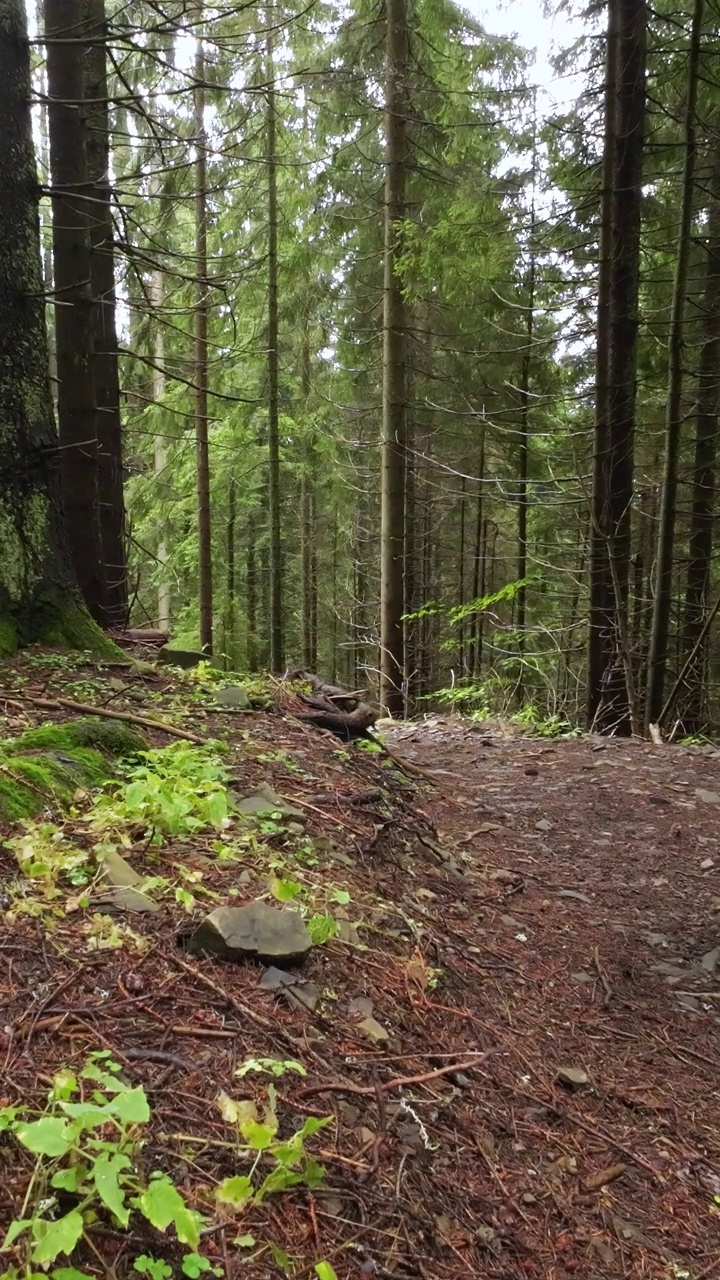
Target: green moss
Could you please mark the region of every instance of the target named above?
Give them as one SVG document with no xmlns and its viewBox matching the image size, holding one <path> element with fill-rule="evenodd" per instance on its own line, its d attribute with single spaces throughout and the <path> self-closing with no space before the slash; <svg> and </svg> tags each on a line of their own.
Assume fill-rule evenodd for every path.
<svg viewBox="0 0 720 1280">
<path fill-rule="evenodd" d="M 98 717 L 90 717 L 61 724 L 47 724 L 26 732 L 16 742 L 22 741 L 27 748 L 70 750 L 80 747 L 93 747 L 119 757 L 130 755 L 147 749 L 148 743 L 136 729 L 120 721 Z"/>
<path fill-rule="evenodd" d="M 148 747 L 145 739 L 131 727 L 117 721 L 89 718 L 62 725 L 46 724 L 0 744 L 0 819 L 14 821 L 35 815 L 48 804 L 64 806 L 70 804 L 77 789 L 98 786 L 112 774 L 111 758 L 131 755 Z"/>
<path fill-rule="evenodd" d="M 53 616 L 42 633 L 37 638 L 40 642 L 53 647 L 86 650 L 96 657 L 112 660 L 125 660 L 125 655 L 104 633 L 78 601 L 71 599 L 64 603 L 57 602 Z"/>
<path fill-rule="evenodd" d="M 17 633 L 15 627 L 11 621 L 7 619 L 0 619 L 0 658 L 12 656 L 17 650 Z"/>
</svg>

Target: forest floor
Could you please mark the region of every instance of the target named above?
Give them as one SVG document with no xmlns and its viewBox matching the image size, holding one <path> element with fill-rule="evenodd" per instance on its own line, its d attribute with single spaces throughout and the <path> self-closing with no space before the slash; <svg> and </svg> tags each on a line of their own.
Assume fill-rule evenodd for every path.
<svg viewBox="0 0 720 1280">
<path fill-rule="evenodd" d="M 82 1066 L 91 1051 L 110 1049 L 128 1083 L 144 1086 L 152 1110 L 140 1163 L 170 1172 L 186 1200 L 205 1216 L 200 1252 L 229 1280 L 325 1276 L 387 1276 L 424 1278 L 718 1280 L 720 1252 L 720 751 L 580 738 L 545 741 L 445 717 L 396 727 L 384 736 L 394 754 L 423 772 L 411 780 L 386 759 L 298 722 L 291 694 L 277 686 L 265 711 L 221 711 L 212 690 L 166 669 L 102 668 L 32 653 L 0 667 L 0 735 L 10 736 L 49 716 L 31 700 L 61 697 L 159 719 L 226 744 L 232 776 L 243 795 L 264 781 L 305 818 L 261 823 L 251 843 L 226 832 L 227 858 L 214 831 L 154 847 L 130 833 L 123 853 L 137 872 L 191 888 L 189 897 L 161 897 L 158 911 L 121 918 L 113 937 L 92 930 L 99 909 L 70 893 L 25 911 L 13 853 L 0 847 L 0 881 L 7 918 L 0 932 L 0 1104 L 42 1109 L 54 1072 Z M 269 987 L 262 967 L 191 956 L 179 945 L 194 921 L 219 902 L 243 903 L 263 895 L 278 874 L 302 884 L 301 902 L 334 916 L 341 932 L 312 951 L 291 994 Z M 274 1079 L 281 1134 L 288 1136 L 309 1117 L 334 1117 L 307 1145 L 326 1172 L 320 1186 L 275 1193 L 235 1214 L 215 1204 L 221 1180 L 250 1171 L 218 1093 L 267 1106 L 268 1078 L 242 1065 L 264 1057 L 302 1063 Z M 133 1215 L 126 1230 L 101 1215 L 90 1246 L 80 1243 L 72 1261 L 92 1275 L 126 1280 L 138 1255 L 164 1259 L 178 1276 L 183 1248 Z M 21 1216 L 35 1161 L 7 1136 L 0 1146 L 0 1227 Z M 75 814 L 55 821 L 80 848 L 89 840 L 80 795 Z M 153 746 L 172 741 L 153 729 Z"/>
</svg>

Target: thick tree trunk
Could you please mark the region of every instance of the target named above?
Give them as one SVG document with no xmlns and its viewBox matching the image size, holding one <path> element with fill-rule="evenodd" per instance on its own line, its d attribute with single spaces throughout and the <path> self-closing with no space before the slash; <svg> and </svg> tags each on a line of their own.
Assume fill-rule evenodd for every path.
<svg viewBox="0 0 720 1280">
<path fill-rule="evenodd" d="M 0 325 L 4 350 L 0 364 L 0 655 L 11 653 L 18 645 L 36 642 L 89 648 L 98 653 L 116 653 L 115 647 L 99 632 L 82 605 L 73 574 L 62 506 L 60 467 L 50 388 L 48 350 L 41 268 L 38 205 L 39 192 L 32 141 L 30 109 L 31 87 L 25 8 L 20 0 L 6 0 L 0 12 L 0 273 Z"/>
<path fill-rule="evenodd" d="M 703 634 L 707 614 L 712 562 L 719 416 L 720 412 L 720 150 L 718 150 L 713 170 L 706 244 L 707 261 L 701 313 L 702 339 L 698 377 L 694 459 L 692 473 L 692 502 L 690 536 L 683 624 L 683 651 L 688 664 L 679 698 L 678 710 L 686 733 L 699 732 L 704 720 L 703 674 L 706 666 L 707 636 Z"/>
<path fill-rule="evenodd" d="M 473 601 L 479 599 L 481 594 L 480 580 L 483 551 L 484 482 L 485 460 L 485 426 L 484 419 L 480 418 L 478 469 L 475 514 L 475 529 L 473 563 L 472 594 Z M 475 679 L 479 674 L 478 631 L 480 615 L 477 611 L 470 619 L 471 637 L 468 663 L 470 675 Z"/>
<path fill-rule="evenodd" d="M 673 568 L 680 442 L 682 422 L 683 356 L 684 324 L 688 270 L 690 261 L 695 169 L 697 153 L 696 138 L 696 106 L 704 0 L 695 0 L 688 60 L 688 76 L 686 93 L 684 155 L 680 223 L 678 235 L 674 285 L 668 344 L 668 380 L 665 454 L 658 535 L 656 583 L 648 664 L 648 680 L 645 714 L 646 726 L 657 721 L 663 706 L 673 579 Z"/>
<path fill-rule="evenodd" d="M 258 666 L 258 559 L 256 533 L 257 513 L 251 513 L 247 525 L 246 568 L 246 660 L 248 671 L 255 672 Z"/>
<path fill-rule="evenodd" d="M 53 242 L 56 347 L 58 374 L 58 411 L 64 496 L 73 565 L 84 600 L 93 618 L 101 622 L 109 621 L 106 609 L 106 587 L 99 515 L 98 444 L 95 407 L 93 311 L 85 114 L 78 105 L 84 101 L 84 58 L 89 27 L 82 0 L 45 0 L 44 7 L 49 101 L 49 124 L 52 188 Z"/>
<path fill-rule="evenodd" d="M 627 611 L 635 421 L 642 171 L 645 110 L 646 0 L 610 0 L 616 10 L 617 62 L 610 250 L 609 327 L 607 350 L 607 434 L 601 508 L 592 510 L 604 543 L 609 570 L 610 602 L 604 621 L 600 618 L 603 664 L 600 676 L 599 702 L 595 704 L 594 721 L 599 730 L 628 736 L 637 722 Z"/>
<path fill-rule="evenodd" d="M 598 272 L 598 295 L 596 328 L 595 411 L 589 552 L 589 601 L 587 699 L 586 711 L 588 727 L 593 726 L 602 695 L 603 676 L 611 654 L 612 583 L 609 564 L 606 532 L 607 512 L 607 481 L 609 410 L 609 362 L 613 192 L 615 177 L 615 149 L 618 49 L 618 0 L 608 0 L 604 100 L 604 126 Z"/>
<path fill-rule="evenodd" d="M 224 653 L 229 660 L 230 668 L 234 669 L 236 662 L 236 584 L 235 547 L 237 504 L 237 486 L 234 476 L 230 480 L 228 492 L 228 509 L 226 529 L 226 594 L 225 617 Z"/>
<path fill-rule="evenodd" d="M 402 221 L 405 215 L 405 196 L 407 165 L 407 137 L 409 40 L 406 0 L 386 0 L 385 127 L 385 173 L 382 439 L 381 458 L 381 606 L 380 699 L 390 715 L 403 716 L 405 700 L 404 693 L 403 563 L 405 546 L 404 515 L 404 492 L 406 436 L 406 320 L 399 266 Z"/>
<path fill-rule="evenodd" d="M 205 122 L 205 58 L 202 38 L 198 36 L 195 69 L 195 86 L 194 90 L 196 283 L 197 293 L 195 312 L 195 412 L 197 471 L 199 604 L 200 646 L 212 654 L 213 647 L 212 537 L 211 518 L 208 401 L 208 335 L 209 293 L 207 247 L 207 156 Z"/>
<path fill-rule="evenodd" d="M 266 151 L 268 194 L 268 316 L 267 339 L 268 413 L 268 481 L 270 552 L 270 666 L 275 671 L 280 672 L 284 665 L 283 614 L 283 574 L 281 528 L 281 487 L 279 431 L 279 377 L 278 254 L 277 137 L 277 111 L 274 62 L 273 37 L 269 30 L 266 40 Z M 269 24 L 272 20 L 268 10 L 266 20 Z"/>
<path fill-rule="evenodd" d="M 106 584 L 106 610 L 109 621 L 123 625 L 127 622 L 128 601 L 122 447 L 114 259 L 114 236 L 109 175 L 110 157 L 110 132 L 106 54 L 107 25 L 104 0 L 86 0 L 90 42 L 85 57 L 85 98 L 87 102 L 87 160 L 90 200 L 88 211 L 91 254 L 91 285 L 93 298 L 94 382 L 97 433 L 99 445 L 98 476 L 100 529 Z"/>
</svg>

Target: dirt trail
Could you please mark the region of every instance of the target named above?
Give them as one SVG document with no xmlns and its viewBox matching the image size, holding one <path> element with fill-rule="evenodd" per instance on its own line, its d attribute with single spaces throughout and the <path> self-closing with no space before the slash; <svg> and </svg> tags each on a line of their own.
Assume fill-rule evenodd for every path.
<svg viewBox="0 0 720 1280">
<path fill-rule="evenodd" d="M 442 719 L 392 731 L 392 749 L 433 774 L 438 788 L 428 808 L 446 844 L 462 856 L 469 888 L 466 926 L 452 930 L 444 954 L 477 969 L 467 1010 L 495 1028 L 500 1050 L 493 1085 L 474 1113 L 482 1134 L 480 1155 L 530 1235 L 541 1228 L 545 1241 L 516 1274 L 602 1276 L 719 1276 L 720 1194 L 720 856 L 720 752 L 589 739 L 546 742 L 469 729 L 460 722 Z M 578 1088 L 557 1078 L 567 1067 L 588 1077 Z"/>
<path fill-rule="evenodd" d="M 372 1275 L 406 1280 L 720 1280 L 720 910 L 720 753 L 583 739 L 543 743 L 443 720 L 395 728 L 387 737 L 392 751 L 434 777 L 410 782 L 383 758 L 297 721 L 292 696 L 275 683 L 264 708 L 239 714 L 218 711 L 215 696 L 167 672 L 126 673 L 123 680 L 41 657 L 6 665 L 5 684 L 27 695 L 61 695 L 173 720 L 200 737 L 227 740 L 226 760 L 239 796 L 265 783 L 305 816 L 301 822 L 269 822 L 249 841 L 237 827 L 233 858 L 218 857 L 217 834 L 207 830 L 154 848 L 137 836 L 124 851 L 139 876 L 167 878 L 156 912 L 129 916 L 143 951 L 128 938 L 118 950 L 92 950 L 87 937 L 97 905 L 54 899 L 39 914 L 8 909 L 27 892 L 0 831 L 0 1008 L 0 1099 L 42 1108 L 52 1073 L 102 1047 L 113 1051 L 130 1083 L 144 1085 L 153 1110 L 142 1152 L 146 1169 L 167 1168 L 208 1225 L 202 1249 L 228 1280 L 263 1280 L 282 1275 L 274 1249 L 295 1259 L 289 1274 L 307 1280 L 320 1260 L 329 1260 L 340 1280 Z M 334 1119 L 312 1142 L 326 1178 L 313 1192 L 301 1185 L 225 1217 L 217 1211 L 216 1188 L 243 1169 L 217 1091 L 267 1104 L 267 1079 L 236 1072 L 249 1057 L 300 1060 L 308 1076 L 288 1072 L 276 1081 L 282 1135 L 290 1135 L 309 1115 Z M 289 994 L 260 966 L 183 956 L 182 935 L 210 906 L 270 898 L 277 874 L 297 880 L 312 911 L 331 910 L 341 932 L 313 950 Z M 119 1231 L 104 1220 L 96 1240 L 118 1280 L 128 1280 L 139 1252 L 167 1259 L 180 1276 L 181 1251 L 168 1232 Z M 0 1229 L 21 1214 L 33 1160 L 4 1138 L 0 1144 Z M 7 698 L 2 733 L 17 733 L 45 713 Z M 191 874 L 198 898 L 189 916 L 173 893 Z M 62 821 L 66 839 L 88 843 L 81 812 Z M 88 1250 L 72 1261 L 98 1276 L 98 1257 Z M 238 1243 L 238 1233 L 257 1239 L 250 1258 Z"/>
</svg>

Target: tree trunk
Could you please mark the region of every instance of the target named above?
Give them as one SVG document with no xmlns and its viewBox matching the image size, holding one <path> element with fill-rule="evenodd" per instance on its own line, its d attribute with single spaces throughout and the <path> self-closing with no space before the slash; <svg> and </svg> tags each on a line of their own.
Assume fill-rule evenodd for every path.
<svg viewBox="0 0 720 1280">
<path fill-rule="evenodd" d="M 278 260 L 277 145 L 277 116 L 273 40 L 272 32 L 268 31 L 266 39 L 266 148 L 268 195 L 268 314 L 267 337 L 268 413 L 268 483 L 270 550 L 270 664 L 273 671 L 280 672 L 284 665 L 283 619 L 283 575 L 281 529 L 281 486 L 279 432 L 279 379 Z M 270 13 L 266 10 L 266 23 L 271 23 Z"/>
<path fill-rule="evenodd" d="M 462 608 L 465 602 L 465 565 L 466 543 L 466 481 L 464 475 L 461 480 L 460 509 L 460 525 L 458 577 L 458 607 Z M 466 657 L 465 644 L 466 635 L 465 620 L 462 616 L 458 626 L 458 663 L 461 675 L 464 674 Z"/>
<path fill-rule="evenodd" d="M 534 250 L 535 228 L 535 202 L 534 189 L 536 158 L 533 154 L 533 196 L 531 210 L 530 239 L 530 257 L 527 276 L 526 343 L 522 361 L 520 385 L 520 435 L 519 452 L 517 577 L 520 583 L 517 595 L 517 611 L 516 624 L 518 635 L 518 650 L 519 664 L 515 695 L 519 706 L 523 705 L 525 696 L 524 679 L 524 660 L 526 641 L 526 613 L 527 591 L 525 584 L 527 576 L 527 535 L 529 440 L 530 380 L 534 327 L 535 275 L 536 266 Z"/>
<path fill-rule="evenodd" d="M 610 296 L 612 268 L 612 222 L 615 175 L 615 147 L 618 58 L 618 0 L 608 0 L 604 100 L 604 127 L 598 273 L 598 297 L 596 330 L 595 411 L 589 552 L 589 608 L 588 631 L 587 720 L 589 728 L 594 723 L 602 695 L 603 677 L 611 651 L 609 626 L 612 615 L 612 583 L 610 573 L 606 532 L 609 405 Z"/>
<path fill-rule="evenodd" d="M 407 162 L 407 136 L 409 39 L 406 0 L 386 0 L 384 263 L 382 439 L 381 448 L 381 605 L 380 699 L 390 716 L 404 715 L 404 642 L 403 625 L 404 493 L 406 433 L 406 320 L 399 266 L 402 221 L 405 216 L 405 197 Z"/>
<path fill-rule="evenodd" d="M 235 478 L 231 476 L 228 492 L 228 510 L 226 530 L 226 598 L 224 652 L 229 661 L 230 668 L 234 670 L 236 663 L 236 589 L 235 544 L 237 489 Z"/>
<path fill-rule="evenodd" d="M 648 663 L 648 681 L 645 715 L 646 726 L 657 721 L 663 706 L 673 582 L 673 558 L 675 534 L 679 455 L 682 419 L 683 359 L 684 320 L 690 257 L 696 157 L 696 109 L 701 36 L 704 0 L 695 0 L 692 22 L 685 110 L 685 131 L 681 210 L 668 344 L 668 381 L 665 454 L 658 535 L 656 582 Z"/>
<path fill-rule="evenodd" d="M 79 106 L 84 100 L 84 59 L 88 29 L 83 0 L 45 0 L 44 9 L 49 101 L 49 130 L 51 158 L 56 351 L 58 372 L 58 412 L 64 496 L 73 565 L 85 603 L 95 621 L 107 622 L 105 578 L 99 512 L 98 445 L 93 374 L 94 342 L 85 114 Z"/>
<path fill-rule="evenodd" d="M 155 503 L 158 514 L 158 533 L 156 547 L 158 582 L 157 595 L 158 628 L 169 633 L 171 625 L 171 591 L 167 567 L 168 549 L 165 534 L 164 506 L 168 499 L 167 454 L 165 436 L 161 431 L 154 438 Z M 157 266 L 152 272 L 149 284 L 149 296 L 152 312 L 153 340 L 152 344 L 153 362 L 151 371 L 152 383 L 152 399 L 156 405 L 162 401 L 165 393 L 165 349 L 162 316 L 164 301 L 164 274 Z"/>
<path fill-rule="evenodd" d="M 213 603 L 208 398 L 208 333 L 209 293 L 207 247 L 207 157 L 205 123 L 205 63 L 203 41 L 201 35 L 197 39 L 194 97 L 195 167 L 196 302 L 195 313 L 195 414 L 197 465 L 199 612 L 201 648 L 213 653 Z"/>
<path fill-rule="evenodd" d="M 475 533 L 473 563 L 472 596 L 473 600 L 479 599 L 481 590 L 480 581 L 483 550 L 483 528 L 484 496 L 483 492 L 485 463 L 485 421 L 481 418 L 480 427 L 477 490 L 475 512 Z M 478 629 L 480 614 L 476 611 L 470 619 L 471 635 L 469 658 L 469 670 L 472 677 L 477 678 L 479 674 Z"/>
<path fill-rule="evenodd" d="M 713 554 L 713 538 L 719 415 L 720 411 L 720 149 L 716 154 L 712 175 L 706 245 L 707 261 L 701 313 L 702 339 L 698 377 L 694 460 L 692 471 L 692 500 L 689 551 L 683 624 L 683 650 L 688 666 L 678 707 L 686 733 L 699 732 L 704 720 L 703 674 L 706 666 L 707 635 L 701 640 L 707 614 Z"/>
<path fill-rule="evenodd" d="M 611 590 L 610 604 L 601 626 L 604 665 L 600 677 L 600 699 L 596 707 L 595 727 L 624 736 L 630 734 L 637 717 L 627 615 L 627 597 L 630 549 L 636 390 L 641 198 L 645 108 L 646 0 L 610 0 L 617 13 L 617 63 L 610 251 L 609 326 L 607 357 L 607 438 L 602 510 L 593 510 L 593 519 L 599 521 L 599 531 L 605 543 Z"/>
<path fill-rule="evenodd" d="M 247 526 L 246 573 L 246 662 L 249 671 L 254 672 L 258 666 L 258 564 L 256 534 L 257 513 L 251 513 Z"/>
<path fill-rule="evenodd" d="M 7 655 L 19 645 L 37 642 L 90 649 L 99 654 L 117 651 L 91 621 L 82 605 L 73 574 L 62 503 L 60 466 L 49 379 L 49 361 L 41 267 L 37 178 L 30 117 L 31 84 L 25 8 L 19 0 L 6 0 L 0 15 L 0 262 L 0 327 L 3 337 L 3 357 L 0 365 L 0 654 Z"/>
<path fill-rule="evenodd" d="M 90 39 L 85 58 L 85 97 L 87 105 L 87 163 L 90 195 L 89 214 L 94 351 L 93 372 L 99 457 L 98 476 L 100 530 L 106 582 L 106 609 L 109 621 L 122 625 L 127 621 L 128 599 L 123 478 L 123 464 L 114 259 L 114 235 L 109 174 L 110 160 L 110 132 L 106 51 L 107 25 L 104 0 L 86 0 Z"/>
</svg>

